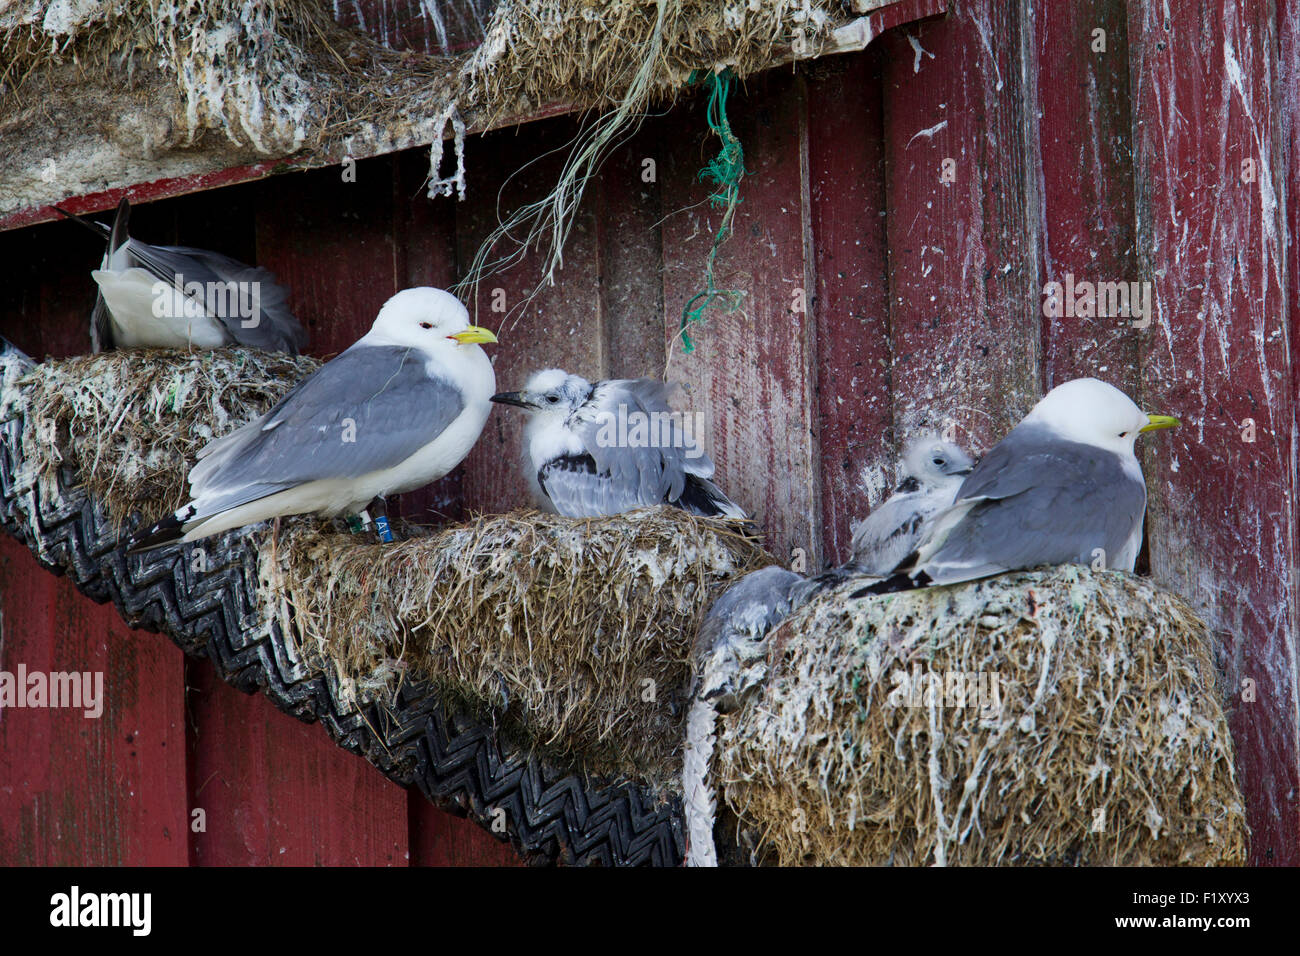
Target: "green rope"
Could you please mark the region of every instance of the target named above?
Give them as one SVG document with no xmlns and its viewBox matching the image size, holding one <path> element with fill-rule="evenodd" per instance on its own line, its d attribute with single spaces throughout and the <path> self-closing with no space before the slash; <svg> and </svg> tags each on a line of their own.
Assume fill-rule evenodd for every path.
<svg viewBox="0 0 1300 956">
<path fill-rule="evenodd" d="M 695 345 L 688 331 L 689 324 L 703 321 L 704 312 L 712 308 L 731 313 L 739 309 L 744 293 L 739 290 L 719 290 L 715 284 L 715 263 L 720 246 L 730 237 L 735 210 L 739 202 L 739 184 L 744 175 L 744 158 L 742 145 L 731 129 L 726 112 L 726 102 L 735 78 L 731 69 L 718 73 L 707 71 L 707 80 L 710 90 L 707 112 L 708 125 L 722 142 L 720 152 L 700 171 L 699 180 L 713 184 L 714 190 L 708 197 L 714 209 L 726 208 L 706 262 L 705 289 L 688 300 L 681 313 L 680 330 L 684 353 L 694 352 Z M 695 83 L 702 71 L 695 70 L 687 83 Z"/>
</svg>

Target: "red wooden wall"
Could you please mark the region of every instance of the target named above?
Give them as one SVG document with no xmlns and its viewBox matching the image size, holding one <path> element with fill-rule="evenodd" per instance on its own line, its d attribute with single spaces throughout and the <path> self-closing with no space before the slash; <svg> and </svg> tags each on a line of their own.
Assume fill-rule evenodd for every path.
<svg viewBox="0 0 1300 956">
<path fill-rule="evenodd" d="M 690 356 L 673 343 L 683 302 L 697 291 L 718 216 L 696 174 L 716 149 L 697 96 L 648 121 L 592 184 L 574 230 L 559 283 L 523 305 L 538 276 L 536 256 L 484 284 L 471 308 L 502 336 L 495 353 L 499 387 L 514 389 L 531 369 L 556 364 L 588 376 L 663 374 L 686 384 L 691 408 L 706 412 L 721 485 L 756 512 L 775 553 L 821 563 L 846 557 L 849 522 L 866 511 L 886 482 L 899 442 L 917 427 L 956 425 L 961 439 L 985 449 L 1049 386 L 1085 373 L 1116 382 L 1153 410 L 1180 415 L 1185 427 L 1145 443 L 1150 573 L 1196 605 L 1218 637 L 1257 863 L 1300 863 L 1295 606 L 1295 366 L 1290 351 L 1300 311 L 1289 186 L 1293 179 L 1297 17 L 1291 1 L 1059 0 L 1033 5 L 967 0 L 944 17 L 890 31 L 865 51 L 751 78 L 730 106 L 747 161 L 734 234 L 718 262 L 719 284 L 747 292 L 742 312 L 712 317 Z M 0 713 L 0 861 L 440 863 L 502 861 L 506 853 L 483 833 L 396 789 L 321 734 L 223 686 L 157 636 L 131 633 L 5 541 L 0 572 L 4 665 L 104 669 L 113 712 L 96 725 L 57 711 Z M 469 199 L 425 199 L 423 151 L 361 162 L 355 184 L 331 170 L 300 173 L 140 207 L 140 237 L 212 245 L 272 267 L 290 286 L 322 356 L 350 344 L 396 288 L 457 279 L 502 207 L 541 195 L 558 167 L 550 158 L 505 181 L 523 162 L 567 141 L 574 121 L 559 118 L 473 138 L 468 147 Z M 80 351 L 96 242 L 65 223 L 0 234 L 0 256 L 22 262 L 17 277 L 0 285 L 0 331 L 35 356 Z M 464 468 L 402 506 L 423 520 L 515 507 L 527 501 L 516 467 L 521 418 L 498 409 Z M 1111 319 L 1044 319 L 1042 285 L 1068 274 L 1094 281 L 1151 280 L 1156 317 L 1146 330 Z M 206 808 L 208 832 L 190 834 L 187 812 Z M 1255 420 L 1255 442 L 1242 441 L 1243 419 Z M 510 312 L 491 311 L 499 287 Z"/>
</svg>

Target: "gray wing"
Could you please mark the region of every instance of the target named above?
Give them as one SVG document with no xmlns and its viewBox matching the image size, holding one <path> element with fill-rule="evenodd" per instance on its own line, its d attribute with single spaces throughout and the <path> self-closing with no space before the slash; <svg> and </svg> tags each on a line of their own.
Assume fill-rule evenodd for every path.
<svg viewBox="0 0 1300 956">
<path fill-rule="evenodd" d="M 615 481 L 635 486 L 642 499 L 657 501 L 678 499 L 684 490 L 687 472 L 708 479 L 713 473 L 713 463 L 677 426 L 666 397 L 667 385 L 656 380 L 645 378 L 632 380 L 611 380 L 598 383 L 589 402 L 594 412 L 617 417 L 621 405 L 627 416 L 639 415 L 648 423 L 646 434 L 649 444 L 633 447 L 602 444 L 599 435 L 600 421 L 585 419 L 580 434 L 599 471 L 608 471 Z"/>
<path fill-rule="evenodd" d="M 588 404 L 576 413 L 576 429 L 587 454 L 562 457 L 541 467 L 537 481 L 559 513 L 570 516 L 607 515 L 679 500 L 686 488 L 688 474 L 707 479 L 713 472 L 713 464 L 706 454 L 687 455 L 694 448 L 680 429 L 674 426 L 664 384 L 650 379 L 612 380 L 598 383 Z M 646 432 L 646 443 L 633 445 L 611 441 L 607 415 L 618 419 L 620 405 L 625 419 L 635 414 L 656 425 L 656 436 Z"/>
<path fill-rule="evenodd" d="M 204 447 L 190 475 L 191 493 L 203 517 L 309 481 L 330 478 L 352 478 L 398 465 L 438 436 L 464 409 L 463 396 L 450 382 L 427 375 L 425 357 L 417 350 L 393 346 L 353 346 L 302 381 L 263 417 Z"/>
<path fill-rule="evenodd" d="M 196 281 L 207 288 L 209 283 L 214 283 L 244 297 L 242 302 L 229 301 L 212 316 L 223 325 L 231 341 L 241 345 L 296 354 L 307 342 L 306 332 L 288 308 L 288 290 L 277 282 L 273 273 L 264 268 L 250 266 L 215 252 L 191 247 L 155 246 L 132 239 L 127 249 L 131 263 L 145 269 L 161 281 L 180 286 Z M 246 328 L 243 316 L 248 313 L 238 306 L 252 306 L 251 291 L 254 287 L 258 291 L 256 322 Z"/>
<path fill-rule="evenodd" d="M 720 638 L 742 633 L 751 637 L 760 637 L 788 612 L 791 589 L 804 580 L 802 576 L 774 565 L 747 574 L 729 588 L 713 602 L 700 626 L 695 643 L 696 655 L 710 652 Z"/>
<path fill-rule="evenodd" d="M 861 572 L 883 576 L 889 573 L 912 552 L 921 537 L 924 520 L 953 501 L 937 494 L 913 493 L 893 496 L 869 514 L 854 530 L 852 542 L 853 552 L 852 565 Z"/>
<path fill-rule="evenodd" d="M 538 484 L 558 514 L 570 517 L 592 517 L 612 515 L 661 503 L 662 499 L 643 499 L 636 482 L 619 479 L 600 471 L 590 454 L 565 456 L 548 462 L 539 469 L 537 475 Z"/>
<path fill-rule="evenodd" d="M 963 484 L 952 507 L 934 517 L 930 534 L 934 540 L 922 542 L 923 560 L 916 566 L 938 584 L 969 580 L 1005 571 L 1068 563 L 1092 563 L 1096 549 L 1102 549 L 1108 567 L 1121 553 L 1143 516 L 1146 500 L 1145 483 L 1126 472 L 1118 456 L 1087 445 L 1061 440 L 1040 427 L 1018 427 L 983 459 Z"/>
<path fill-rule="evenodd" d="M 107 305 L 103 297 L 102 292 L 98 292 L 91 317 L 90 329 L 92 354 L 97 354 L 113 348 L 112 326 Z"/>
<path fill-rule="evenodd" d="M 748 574 L 733 585 L 713 603 L 700 626 L 694 645 L 694 656 L 699 665 L 700 681 L 697 692 L 702 699 L 711 700 L 724 712 L 734 709 L 740 698 L 765 672 L 766 636 L 791 611 L 791 593 L 805 581 L 801 576 L 777 566 L 770 566 Z"/>
</svg>

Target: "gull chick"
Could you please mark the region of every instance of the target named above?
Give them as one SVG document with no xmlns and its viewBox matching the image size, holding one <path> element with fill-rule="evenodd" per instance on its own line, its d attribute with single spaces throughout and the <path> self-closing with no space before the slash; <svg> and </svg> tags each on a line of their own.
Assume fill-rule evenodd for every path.
<svg viewBox="0 0 1300 956">
<path fill-rule="evenodd" d="M 288 292 L 267 269 L 250 266 L 213 251 L 190 247 L 149 245 L 126 234 L 130 208 L 127 198 L 121 199 L 111 228 L 56 208 L 62 215 L 80 222 L 108 242 L 100 269 L 90 272 L 99 289 L 90 325 L 93 353 L 116 347 L 216 348 L 235 344 L 296 354 L 306 345 L 307 333 L 287 307 Z"/>
<path fill-rule="evenodd" d="M 524 469 L 532 494 L 543 509 L 569 517 L 609 516 L 637 508 L 668 504 L 700 516 L 746 519 L 747 515 L 710 480 L 715 465 L 672 412 L 665 397 L 666 385 L 652 379 L 589 381 L 557 368 L 534 372 L 521 391 L 496 394 L 491 401 L 524 408 L 530 413 L 524 436 Z"/>
<path fill-rule="evenodd" d="M 1145 482 L 1133 449 L 1140 433 L 1179 425 L 1177 418 L 1145 413 L 1121 390 L 1094 378 L 1068 381 L 1049 392 L 1022 421 L 977 464 L 958 490 L 954 504 L 932 516 L 915 551 L 900 563 L 893 576 L 859 593 L 884 593 L 909 587 L 964 582 L 1013 570 L 1063 564 L 1100 564 L 1132 572 L 1141 543 L 1146 497 Z"/>
<path fill-rule="evenodd" d="M 852 542 L 853 556 L 846 569 L 858 573 L 885 577 L 914 549 L 923 532 L 924 522 L 937 512 L 953 503 L 959 488 L 972 469 L 973 462 L 970 456 L 958 446 L 930 434 L 911 441 L 905 449 L 903 460 L 904 477 L 892 495 L 854 527 Z"/>
<path fill-rule="evenodd" d="M 191 541 L 278 516 L 312 513 L 326 517 L 358 512 L 376 497 L 414 490 L 442 477 L 463 460 L 479 436 L 490 410 L 496 380 L 490 361 L 478 344 L 497 341 L 491 331 L 471 325 L 465 308 L 453 295 L 435 288 L 414 288 L 397 293 L 385 303 L 367 335 L 302 381 L 264 416 L 203 447 L 189 475 L 191 501 L 154 527 L 130 540 L 131 551 L 145 550 L 178 540 Z"/>
</svg>

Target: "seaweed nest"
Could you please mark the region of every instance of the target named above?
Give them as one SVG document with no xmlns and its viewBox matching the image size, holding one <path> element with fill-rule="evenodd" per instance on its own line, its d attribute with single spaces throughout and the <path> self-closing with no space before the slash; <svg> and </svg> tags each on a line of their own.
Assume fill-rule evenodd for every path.
<svg viewBox="0 0 1300 956">
<path fill-rule="evenodd" d="M 303 659 L 331 674 L 341 688 L 370 703 L 392 699 L 405 679 L 429 680 L 444 696 L 469 705 L 473 712 L 524 735 L 524 739 L 597 775 L 636 775 L 662 788 L 676 788 L 691 668 L 691 640 L 704 609 L 735 578 L 772 561 L 737 524 L 697 518 L 665 506 L 602 519 L 573 519 L 528 512 L 486 517 L 424 537 L 386 545 L 359 544 L 350 536 L 321 533 L 295 523 L 284 538 L 262 550 L 264 593 L 289 617 Z"/>
<path fill-rule="evenodd" d="M 853 600 L 854 582 L 821 596 L 788 618 L 771 636 L 769 678 L 744 708 L 721 721 L 718 774 L 727 804 L 757 836 L 759 859 L 784 865 L 898 864 L 1242 865 L 1249 838 L 1234 770 L 1233 746 L 1218 694 L 1206 627 L 1180 599 L 1144 580 L 1123 573 L 1064 567 L 955 586 Z"/>
<path fill-rule="evenodd" d="M 159 349 L 124 350 L 41 363 L 11 384 L 7 379 L 3 407 L 20 407 L 24 416 L 23 437 L 25 466 L 52 491 L 59 467 L 73 468 L 94 498 L 106 504 L 108 514 L 121 524 L 134 513 L 147 525 L 176 510 L 187 499 L 187 474 L 201 447 L 268 411 L 294 384 L 321 365 L 314 359 L 244 348 L 186 351 Z"/>
</svg>

